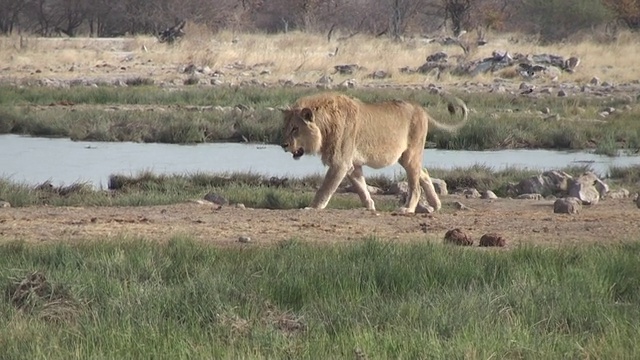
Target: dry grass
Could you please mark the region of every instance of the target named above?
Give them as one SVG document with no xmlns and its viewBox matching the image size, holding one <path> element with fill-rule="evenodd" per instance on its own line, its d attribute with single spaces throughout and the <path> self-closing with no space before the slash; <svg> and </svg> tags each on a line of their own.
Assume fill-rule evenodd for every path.
<svg viewBox="0 0 640 360">
<path fill-rule="evenodd" d="M 0 60 L 4 65 L 1 74 L 5 76 L 20 76 L 68 78 L 83 76 L 125 74 L 129 76 L 152 76 L 160 80 L 170 80 L 180 75 L 177 69 L 191 63 L 224 71 L 228 77 L 260 76 L 261 80 L 271 82 L 290 79 L 294 81 L 315 81 L 324 74 L 334 74 L 334 65 L 354 63 L 367 68 L 352 75 L 335 76 L 335 80 L 339 81 L 349 77 L 366 83 L 368 74 L 376 70 L 384 70 L 393 75 L 392 80 L 377 80 L 403 84 L 437 82 L 443 84 L 459 82 L 460 78 L 444 76 L 437 80 L 434 76 L 400 73 L 401 66 L 417 67 L 423 64 L 427 55 L 443 50 L 451 56 L 460 57 L 463 53 L 460 47 L 428 43 L 421 38 L 409 38 L 402 42 L 396 42 L 384 37 L 379 38 L 363 35 L 348 37 L 343 34 L 334 34 L 330 43 L 325 34 L 309 34 L 297 32 L 271 35 L 267 34 L 223 32 L 212 34 L 198 25 L 187 24 L 185 39 L 172 46 L 158 43 L 155 38 L 142 36 L 112 39 L 80 38 L 43 38 L 12 36 L 0 38 Z M 493 50 L 507 50 L 511 53 L 554 53 L 565 57 L 577 56 L 582 60 L 576 74 L 562 74 L 559 81 L 586 82 L 594 76 L 615 83 L 637 80 L 636 74 L 640 72 L 640 64 L 636 60 L 640 54 L 640 49 L 636 44 L 638 34 L 623 33 L 614 41 L 606 44 L 587 37 L 584 41 L 543 46 L 525 36 L 510 34 L 487 34 L 488 45 L 473 50 L 470 59 L 478 59 L 489 56 Z M 474 79 L 479 81 L 490 80 L 487 75 Z M 234 69 L 230 69 L 231 64 L 243 64 Z M 259 74 L 266 69 L 268 74 Z M 338 53 L 332 56 L 337 47 Z"/>
</svg>

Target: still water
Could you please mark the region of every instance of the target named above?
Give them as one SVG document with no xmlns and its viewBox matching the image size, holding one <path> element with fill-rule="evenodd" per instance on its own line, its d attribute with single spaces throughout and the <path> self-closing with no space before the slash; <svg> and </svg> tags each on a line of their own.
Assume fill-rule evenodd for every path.
<svg viewBox="0 0 640 360">
<path fill-rule="evenodd" d="M 71 184 L 75 182 L 88 182 L 97 187 L 106 188 L 109 176 L 113 174 L 135 175 L 142 171 L 150 171 L 157 174 L 179 174 L 233 172 L 250 172 L 272 176 L 299 176 L 324 173 L 325 169 L 317 156 L 303 156 L 298 162 L 276 145 L 224 143 L 189 145 L 161 144 L 148 144 L 125 142 L 77 142 L 66 139 L 55 139 L 28 137 L 13 135 L 0 135 L 0 177 L 23 183 L 38 184 L 48 180 L 57 186 Z M 640 156 L 609 157 L 583 152 L 568 152 L 541 150 L 459 151 L 428 149 L 424 153 L 424 164 L 426 168 L 441 168 L 466 167 L 476 164 L 483 164 L 498 169 L 511 166 L 542 170 L 561 168 L 570 165 L 589 163 L 594 170 L 605 175 L 611 165 L 624 166 L 640 163 Z M 388 168 L 377 170 L 366 168 L 364 174 L 400 175 L 404 170 L 397 164 Z"/>
</svg>

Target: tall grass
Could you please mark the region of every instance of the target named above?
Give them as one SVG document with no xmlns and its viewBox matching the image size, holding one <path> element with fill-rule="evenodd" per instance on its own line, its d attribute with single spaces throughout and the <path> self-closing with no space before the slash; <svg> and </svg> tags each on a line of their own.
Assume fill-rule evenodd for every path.
<svg viewBox="0 0 640 360">
<path fill-rule="evenodd" d="M 342 246 L 313 246 L 293 239 L 272 247 L 215 248 L 180 237 L 162 245 L 141 239 L 122 239 L 108 242 L 90 241 L 73 245 L 29 245 L 19 242 L 0 241 L 1 275 L 5 294 L 0 302 L 0 358 L 24 359 L 117 358 L 355 358 L 357 353 L 372 359 L 395 358 L 468 359 L 505 358 L 637 358 L 640 352 L 640 282 L 639 246 L 636 242 L 618 245 L 547 248 L 522 247 L 506 251 L 483 251 L 423 242 L 405 245 L 370 239 Z M 47 294 L 31 294 L 31 308 L 10 299 L 19 280 L 36 271 L 44 277 L 50 289 L 65 289 L 64 302 L 51 302 Z M 64 307 L 66 317 L 46 316 Z"/>
</svg>

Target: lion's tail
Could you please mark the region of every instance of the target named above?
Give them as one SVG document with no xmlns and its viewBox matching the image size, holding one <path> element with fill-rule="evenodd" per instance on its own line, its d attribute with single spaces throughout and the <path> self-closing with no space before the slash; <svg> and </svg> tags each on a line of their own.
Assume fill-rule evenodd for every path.
<svg viewBox="0 0 640 360">
<path fill-rule="evenodd" d="M 454 97 L 448 101 L 448 105 L 447 107 L 450 114 L 454 115 L 456 111 L 456 106 L 460 107 L 462 114 L 462 121 L 454 125 L 444 124 L 437 121 L 430 116 L 429 119 L 430 124 L 442 130 L 450 132 L 456 132 L 465 125 L 468 119 L 468 115 L 469 111 L 464 101 L 456 97 Z"/>
</svg>

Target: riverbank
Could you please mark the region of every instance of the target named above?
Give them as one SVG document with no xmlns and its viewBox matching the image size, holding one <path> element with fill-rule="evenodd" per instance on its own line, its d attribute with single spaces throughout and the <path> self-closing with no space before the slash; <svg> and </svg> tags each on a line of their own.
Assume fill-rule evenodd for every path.
<svg viewBox="0 0 640 360">
<path fill-rule="evenodd" d="M 188 144 L 223 141 L 279 144 L 282 119 L 277 107 L 293 103 L 297 97 L 321 90 L 313 89 L 281 88 L 272 89 L 255 87 L 227 88 L 196 87 L 173 90 L 149 86 L 123 88 L 103 87 L 94 88 L 76 87 L 65 89 L 0 87 L 0 133 L 7 133 L 49 137 L 67 137 L 74 140 L 95 141 L 126 141 Z M 640 147 L 640 125 L 636 120 L 640 114 L 640 110 L 632 100 L 582 97 L 564 98 L 551 96 L 536 99 L 506 94 L 457 93 L 471 108 L 470 122 L 455 135 L 433 129 L 428 136 L 428 145 L 439 149 L 474 150 L 527 148 L 532 149 L 594 149 L 599 153 L 615 155 L 619 149 L 636 150 Z M 460 119 L 450 117 L 440 96 L 422 90 L 357 89 L 344 91 L 363 100 L 372 101 L 399 98 L 415 101 L 424 105 L 432 116 L 445 122 L 454 123 Z M 603 116 L 604 108 L 611 112 Z"/>
</svg>

